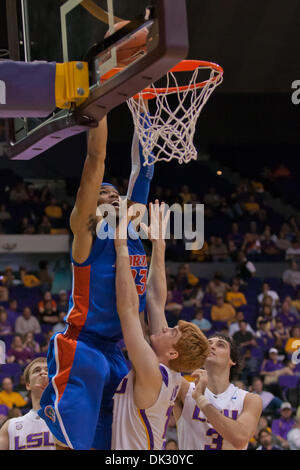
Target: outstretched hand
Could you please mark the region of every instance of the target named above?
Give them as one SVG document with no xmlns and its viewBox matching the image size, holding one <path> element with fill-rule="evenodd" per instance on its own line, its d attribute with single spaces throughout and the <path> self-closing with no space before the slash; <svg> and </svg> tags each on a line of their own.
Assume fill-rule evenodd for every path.
<svg viewBox="0 0 300 470">
<path fill-rule="evenodd" d="M 170 215 L 170 210 L 165 211 L 165 203 L 163 202 L 160 204 L 158 199 L 156 199 L 154 204 L 150 202 L 149 209 L 149 216 L 150 222 L 149 226 L 143 223 L 140 224 L 141 227 L 147 236 L 147 237 L 152 243 L 157 241 L 161 242 L 165 242 L 166 235 L 168 223 Z"/>
</svg>

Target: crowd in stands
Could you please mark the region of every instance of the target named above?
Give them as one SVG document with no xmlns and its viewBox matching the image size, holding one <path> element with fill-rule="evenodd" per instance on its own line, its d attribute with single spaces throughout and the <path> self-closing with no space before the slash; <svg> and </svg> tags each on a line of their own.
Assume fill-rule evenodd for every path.
<svg viewBox="0 0 300 470">
<path fill-rule="evenodd" d="M 300 230 L 294 216 L 286 220 L 272 210 L 265 202 L 265 195 L 264 186 L 258 181 L 245 179 L 235 186 L 229 185 L 223 181 L 219 184 L 220 180 L 215 180 L 216 175 L 210 175 L 210 182 L 214 182 L 217 186 L 210 186 L 205 189 L 199 187 L 196 191 L 184 184 L 180 189 L 153 185 L 150 195 L 150 200 L 158 199 L 165 202 L 171 206 L 175 203 L 183 204 L 190 204 L 194 207 L 198 204 L 204 204 L 205 247 L 201 250 L 186 251 L 184 241 L 173 238 L 171 230 L 171 238 L 167 244 L 167 258 L 185 261 L 191 261 L 236 262 L 243 254 L 251 261 L 279 261 L 300 260 Z M 15 176 L 11 180 L 11 186 L 2 187 L 0 191 L 0 233 L 17 234 L 46 234 L 69 233 L 69 218 L 72 206 L 65 201 L 57 201 L 47 186 L 37 188 Z M 112 183 L 118 187 L 121 193 L 126 195 L 128 180 L 112 178 Z"/>
</svg>

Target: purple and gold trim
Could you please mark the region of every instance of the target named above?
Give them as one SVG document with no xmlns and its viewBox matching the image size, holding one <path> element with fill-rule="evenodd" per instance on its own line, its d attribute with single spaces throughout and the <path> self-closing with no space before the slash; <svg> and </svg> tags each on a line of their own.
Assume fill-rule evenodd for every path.
<svg viewBox="0 0 300 470">
<path fill-rule="evenodd" d="M 151 426 L 147 417 L 144 409 L 139 409 L 138 412 L 140 418 L 145 429 L 146 434 L 148 443 L 148 450 L 153 450 L 154 448 L 154 440 L 152 431 Z"/>
</svg>

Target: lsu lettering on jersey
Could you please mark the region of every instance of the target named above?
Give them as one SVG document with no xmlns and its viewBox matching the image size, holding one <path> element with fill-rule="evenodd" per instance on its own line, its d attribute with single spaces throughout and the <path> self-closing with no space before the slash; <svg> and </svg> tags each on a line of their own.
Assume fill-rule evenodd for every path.
<svg viewBox="0 0 300 470">
<path fill-rule="evenodd" d="M 53 437 L 48 428 L 44 420 L 40 418 L 36 411 L 32 410 L 30 412 L 21 417 L 10 419 L 8 424 L 9 446 L 9 450 L 55 450 L 55 447 Z"/>
<path fill-rule="evenodd" d="M 177 422 L 178 445 L 180 450 L 234 450 L 234 448 L 229 442 L 224 440 L 207 420 L 204 414 L 197 406 L 191 395 L 196 385 L 192 383 L 189 388 L 185 400 L 181 416 Z M 214 395 L 207 387 L 205 391 L 205 395 L 213 406 L 229 418 L 236 420 L 243 410 L 245 395 L 249 393 L 231 384 L 222 394 Z"/>
<path fill-rule="evenodd" d="M 168 424 L 181 383 L 181 374 L 171 370 L 166 366 L 161 364 L 160 369 L 162 376 L 162 387 L 158 398 L 155 404 L 151 407 L 147 409 L 138 409 L 135 404 L 133 391 L 134 373 L 132 369 L 120 384 L 114 395 L 114 404 L 112 434 L 112 450 L 160 450 L 164 449 L 165 443 L 165 438 Z"/>
<path fill-rule="evenodd" d="M 121 327 L 116 306 L 115 279 L 115 269 L 116 257 L 114 245 L 114 229 L 104 221 L 100 226 L 88 259 L 82 264 L 76 263 L 72 258 L 73 276 L 73 287 L 69 305 L 69 311 L 66 320 L 68 324 L 82 334 L 92 335 L 105 340 L 119 341 L 122 337 Z M 144 311 L 146 298 L 147 264 L 145 252 L 141 241 L 130 223 L 128 227 L 128 248 L 132 271 L 140 301 L 140 311 Z"/>
</svg>

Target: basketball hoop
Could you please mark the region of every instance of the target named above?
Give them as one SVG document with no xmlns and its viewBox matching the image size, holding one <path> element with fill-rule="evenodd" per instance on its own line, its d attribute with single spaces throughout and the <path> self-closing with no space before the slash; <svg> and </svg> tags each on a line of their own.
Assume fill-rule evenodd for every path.
<svg viewBox="0 0 300 470">
<path fill-rule="evenodd" d="M 169 71 L 165 78 L 167 87 L 159 88 L 152 84 L 136 95 L 128 100 L 127 103 L 132 114 L 135 128 L 142 146 L 145 160 L 144 165 L 152 165 L 158 161 L 169 161 L 176 158 L 180 163 L 186 163 L 197 159 L 197 151 L 193 143 L 197 120 L 204 106 L 215 89 L 223 80 L 223 70 L 221 66 L 211 62 L 195 60 L 183 60 Z M 191 72 L 191 78 L 187 85 L 179 86 L 176 74 L 181 72 Z M 154 113 L 149 114 L 147 100 L 156 100 L 156 108 Z M 115 68 L 100 79 L 104 80 L 119 72 L 122 68 Z M 202 70 L 209 70 L 209 79 L 202 81 L 199 76 Z M 172 107 L 169 99 L 170 95 L 177 95 L 176 105 Z"/>
</svg>

